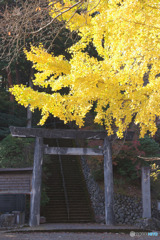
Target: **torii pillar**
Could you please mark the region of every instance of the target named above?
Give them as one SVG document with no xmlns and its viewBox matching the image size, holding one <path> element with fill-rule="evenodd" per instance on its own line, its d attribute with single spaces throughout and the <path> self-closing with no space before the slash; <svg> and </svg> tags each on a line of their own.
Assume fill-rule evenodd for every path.
<svg viewBox="0 0 160 240">
<path fill-rule="evenodd" d="M 151 200 L 150 183 L 150 167 L 142 167 L 142 176 L 141 180 L 142 190 L 142 204 L 143 210 L 142 217 L 145 218 L 151 218 Z"/>
<path fill-rule="evenodd" d="M 40 209 L 41 191 L 41 182 L 42 172 L 43 154 L 43 138 L 39 137 L 36 137 L 35 143 L 34 158 L 33 174 L 32 179 L 32 190 L 30 198 L 30 219 L 29 224 L 31 227 L 36 226 L 38 226 L 40 223 Z"/>
</svg>

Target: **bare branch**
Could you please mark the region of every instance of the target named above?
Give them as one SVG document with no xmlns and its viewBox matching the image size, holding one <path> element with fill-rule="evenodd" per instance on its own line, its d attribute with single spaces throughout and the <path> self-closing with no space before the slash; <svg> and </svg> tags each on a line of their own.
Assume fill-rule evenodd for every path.
<svg viewBox="0 0 160 240">
<path fill-rule="evenodd" d="M 65 10 L 65 11 L 60 12 L 57 16 L 52 19 L 51 22 L 46 25 L 42 27 L 38 30 L 34 32 L 31 32 L 31 34 L 34 34 L 39 32 L 50 25 L 51 24 L 59 17 L 65 13 L 69 11 L 73 8 L 80 4 L 82 5 L 83 1 L 80 1 L 78 2 Z M 75 14 L 74 12 L 73 17 Z M 72 18 L 71 16 L 70 20 Z"/>
<path fill-rule="evenodd" d="M 74 8 L 75 8 L 75 12 L 78 7 L 84 2 L 81 0 L 69 7 L 63 6 L 60 13 L 55 11 L 56 15 L 55 19 L 50 16 L 50 12 L 53 7 L 58 1 L 58 0 L 53 1 L 52 5 L 48 5 L 48 0 L 34 0 L 36 1 L 27 0 L 25 1 L 17 0 L 15 4 L 10 5 L 6 5 L 0 12 L 0 18 L 1 22 L 0 27 L 0 60 L 4 60 L 2 61 L 9 65 L 14 61 L 17 60 L 22 52 L 23 48 L 29 49 L 31 44 L 38 46 L 41 42 L 45 48 L 53 50 L 54 44 L 55 39 L 65 26 L 65 22 L 58 21 L 58 17 Z"/>
<path fill-rule="evenodd" d="M 86 12 L 91 12 L 93 10 L 100 4 L 101 0 L 99 0 L 97 4 L 91 9 Z"/>
</svg>

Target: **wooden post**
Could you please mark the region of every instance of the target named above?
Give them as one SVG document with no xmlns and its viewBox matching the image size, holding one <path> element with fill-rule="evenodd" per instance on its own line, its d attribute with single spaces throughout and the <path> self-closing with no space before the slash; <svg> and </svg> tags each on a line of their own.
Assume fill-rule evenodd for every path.
<svg viewBox="0 0 160 240">
<path fill-rule="evenodd" d="M 142 200 L 143 212 L 142 217 L 145 218 L 151 218 L 151 201 L 150 184 L 150 167 L 142 167 L 142 176 L 141 180 L 142 186 Z"/>
<path fill-rule="evenodd" d="M 32 183 L 32 188 L 30 206 L 30 219 L 29 224 L 32 228 L 32 226 L 36 226 L 40 224 L 40 208 L 41 190 L 41 179 L 42 171 L 43 153 L 43 138 L 36 137 L 35 143 L 34 162 L 33 170 Z"/>
<path fill-rule="evenodd" d="M 105 198 L 105 221 L 107 225 L 111 225 L 114 224 L 114 212 L 113 208 L 114 204 L 113 187 L 113 170 L 112 163 L 111 148 L 110 143 L 107 135 L 104 139 L 104 174 Z"/>
</svg>

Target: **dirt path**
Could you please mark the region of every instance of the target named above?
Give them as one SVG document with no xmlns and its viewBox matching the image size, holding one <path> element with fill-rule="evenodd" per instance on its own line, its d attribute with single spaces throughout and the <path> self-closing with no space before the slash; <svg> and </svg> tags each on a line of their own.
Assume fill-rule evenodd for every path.
<svg viewBox="0 0 160 240">
<path fill-rule="evenodd" d="M 121 234 L 105 233 L 63 233 L 65 232 L 59 233 L 8 233 L 0 232 L 0 240 L 130 240 L 134 239 L 143 240 L 147 240 L 151 239 L 156 240 L 160 240 L 160 234 L 159 232 L 159 236 L 142 236 L 130 237 L 130 235 L 129 234 L 125 234 L 119 233 Z"/>
</svg>

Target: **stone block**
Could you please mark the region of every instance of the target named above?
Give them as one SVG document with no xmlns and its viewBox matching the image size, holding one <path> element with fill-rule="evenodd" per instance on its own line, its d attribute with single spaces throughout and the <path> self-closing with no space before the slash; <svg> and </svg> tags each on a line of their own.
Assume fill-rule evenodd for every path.
<svg viewBox="0 0 160 240">
<path fill-rule="evenodd" d="M 13 214 L 7 214 L 9 213 L 0 215 L 0 227 L 10 227 L 14 225 L 15 221 L 15 215 Z"/>
<path fill-rule="evenodd" d="M 40 224 L 46 223 L 46 218 L 43 216 L 41 216 L 40 219 Z"/>
</svg>

